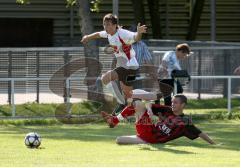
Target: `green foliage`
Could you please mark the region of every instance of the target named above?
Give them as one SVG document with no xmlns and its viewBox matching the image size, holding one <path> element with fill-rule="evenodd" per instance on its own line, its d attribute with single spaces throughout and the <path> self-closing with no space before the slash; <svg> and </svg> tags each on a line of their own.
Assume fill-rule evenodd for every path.
<svg viewBox="0 0 240 167">
<path fill-rule="evenodd" d="M 30 0 L 16 0 L 16 3 L 21 4 L 30 4 Z"/>
<path fill-rule="evenodd" d="M 99 9 L 99 5 L 101 1 L 102 0 L 91 0 L 90 2 L 91 6 L 90 10 L 93 12 L 99 12 L 100 8 Z M 16 3 L 19 4 L 23 5 L 24 4 L 30 4 L 31 1 L 35 1 L 33 0 L 16 0 Z M 67 7 L 76 5 L 77 4 L 77 0 L 66 0 L 67 6 Z"/>
<path fill-rule="evenodd" d="M 99 10 L 99 5 L 101 1 L 102 0 L 91 0 L 90 3 L 91 6 L 90 9 L 92 12 L 99 12 L 100 8 Z M 73 6 L 77 4 L 77 0 L 66 0 L 67 2 L 67 6 Z M 80 3 L 79 5 L 81 5 Z"/>
<path fill-rule="evenodd" d="M 0 120 L 0 125 L 4 125 L 7 126 L 11 125 L 18 126 L 33 125 L 58 125 L 62 123 L 55 119 L 22 119 L 12 120 L 8 119 L 10 120 Z"/>
<path fill-rule="evenodd" d="M 99 6 L 101 1 L 102 0 L 92 0 L 91 3 L 91 9 L 89 9 L 93 12 L 99 12 L 100 10 Z"/>
<path fill-rule="evenodd" d="M 76 5 L 76 1 L 78 0 L 66 0 L 67 4 L 67 6 L 72 6 Z"/>
<path fill-rule="evenodd" d="M 16 105 L 16 116 L 27 117 L 50 117 L 55 116 L 56 113 L 58 109 L 62 109 L 58 107 L 62 105 L 65 107 L 64 109 L 64 113 L 66 114 L 66 110 L 65 104 L 45 104 L 32 103 L 28 103 L 24 104 Z M 71 107 L 72 114 L 81 115 L 87 115 L 96 114 L 98 113 L 98 109 L 101 105 L 98 103 L 94 102 L 90 102 L 84 101 L 84 102 L 72 104 Z M 0 106 L 0 116 L 11 116 L 11 106 L 7 105 L 4 105 Z"/>
<path fill-rule="evenodd" d="M 227 99 L 225 98 L 216 98 L 212 99 L 207 99 L 195 100 L 189 99 L 188 102 L 187 108 L 190 109 L 204 109 L 204 108 L 208 109 L 225 108 L 227 107 Z M 232 107 L 238 107 L 240 103 L 239 104 L 240 99 L 238 98 L 233 98 L 231 103 L 232 105 Z"/>
<path fill-rule="evenodd" d="M 50 118 L 55 119 L 55 122 L 61 121 L 62 123 L 75 124 L 79 124 L 93 122 L 97 122 L 101 121 L 99 111 L 101 104 L 96 102 L 84 101 L 80 103 L 75 103 L 70 105 L 72 116 L 74 117 L 68 118 L 64 118 L 68 115 L 67 110 L 67 106 L 64 104 L 47 104 L 29 103 L 18 105 L 16 105 L 16 116 L 22 118 L 36 118 L 44 120 L 44 118 Z M 218 99 L 196 100 L 189 100 L 187 107 L 184 112 L 189 115 L 192 115 L 193 119 L 197 121 L 200 120 L 226 120 L 230 119 L 235 120 L 240 120 L 239 103 L 239 99 L 232 99 L 232 111 L 231 115 L 228 114 L 227 109 L 227 100 L 220 98 Z M 0 105 L 0 117 L 10 118 L 12 114 L 11 113 L 11 106 L 7 105 Z M 102 110 L 111 112 L 113 107 L 112 108 L 113 103 L 109 103 L 108 108 Z M 28 121 L 33 123 L 31 124 L 36 124 L 39 122 L 32 119 Z M 5 122 L 0 122 L 0 124 L 6 124 L 8 123 L 13 124 L 15 123 L 7 121 Z M 22 124 L 27 124 L 25 120 Z M 44 122 L 47 124 L 49 122 Z M 40 120 L 39 124 L 41 124 Z"/>
</svg>

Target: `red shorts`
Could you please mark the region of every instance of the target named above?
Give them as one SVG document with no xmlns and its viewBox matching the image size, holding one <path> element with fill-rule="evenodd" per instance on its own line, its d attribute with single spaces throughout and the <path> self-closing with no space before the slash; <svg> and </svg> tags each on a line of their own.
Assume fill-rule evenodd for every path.
<svg viewBox="0 0 240 167">
<path fill-rule="evenodd" d="M 157 143 L 157 141 L 155 135 L 153 133 L 154 128 L 155 128 L 153 123 L 152 123 L 151 119 L 148 114 L 146 110 L 140 119 L 136 124 L 136 130 L 137 136 L 141 138 L 143 140 L 149 143 Z"/>
</svg>

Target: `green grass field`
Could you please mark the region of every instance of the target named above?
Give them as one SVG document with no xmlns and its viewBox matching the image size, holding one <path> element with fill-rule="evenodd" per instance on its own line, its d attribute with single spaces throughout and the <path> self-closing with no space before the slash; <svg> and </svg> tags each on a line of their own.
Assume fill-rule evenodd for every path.
<svg viewBox="0 0 240 167">
<path fill-rule="evenodd" d="M 184 137 L 164 144 L 149 145 L 118 145 L 114 142 L 117 136 L 135 134 L 134 124 L 124 123 L 113 129 L 108 128 L 103 122 L 84 124 L 66 125 L 59 122 L 55 119 L 45 120 L 0 120 L 0 167 L 15 166 L 20 166 L 24 167 L 31 166 L 68 166 L 72 167 L 77 166 L 95 166 L 99 167 L 106 166 L 122 166 L 126 167 L 141 166 L 191 167 L 238 167 L 240 163 L 239 155 L 240 149 L 240 128 L 239 99 L 233 100 L 233 116 L 231 120 L 227 117 L 226 110 L 226 99 L 213 99 L 215 100 L 190 101 L 186 113 L 193 115 L 193 120 L 200 129 L 206 132 L 218 143 L 223 143 L 220 145 L 212 146 L 199 139 L 192 141 Z M 18 106 L 18 112 L 22 115 L 26 115 L 30 114 L 35 115 L 42 114 L 43 116 L 54 114 L 54 109 L 55 105 L 51 104 L 37 105 L 39 104 L 27 104 Z M 38 149 L 28 149 L 24 144 L 24 138 L 27 133 L 33 131 L 39 133 L 42 137 L 42 146 Z M 86 103 L 75 106 L 82 109 L 78 112 L 89 114 L 96 106 Z M 0 113 L 5 116 L 9 116 L 8 106 L 0 106 Z"/>
<path fill-rule="evenodd" d="M 149 166 L 192 167 L 196 166 L 207 167 L 223 167 L 225 166 L 238 167 L 240 162 L 239 156 L 240 148 L 240 123 L 237 121 L 222 121 L 198 121 L 197 125 L 203 130 L 207 132 L 215 140 L 223 145 L 217 146 L 211 146 L 199 139 L 192 141 L 185 138 L 178 139 L 165 144 L 149 145 L 118 145 L 114 142 L 116 137 L 122 135 L 129 135 L 134 134 L 134 128 L 132 124 L 122 124 L 118 127 L 114 129 L 110 129 L 104 124 L 67 125 L 37 126 L 22 126 L 4 125 L 0 126 L 0 166 L 6 167 L 9 166 L 64 166 L 115 166 Z M 40 149 L 30 149 L 26 148 L 23 141 L 25 134 L 32 131 L 36 131 L 43 137 L 42 144 Z"/>
</svg>

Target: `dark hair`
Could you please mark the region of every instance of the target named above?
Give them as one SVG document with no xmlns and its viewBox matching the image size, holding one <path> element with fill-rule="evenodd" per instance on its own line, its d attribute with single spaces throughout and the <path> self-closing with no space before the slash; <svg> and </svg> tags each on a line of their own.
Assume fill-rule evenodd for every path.
<svg viewBox="0 0 240 167">
<path fill-rule="evenodd" d="M 180 44 L 176 46 L 176 50 L 179 51 L 183 51 L 181 52 L 185 53 L 189 54 L 190 52 L 190 48 L 188 44 L 186 43 L 182 43 L 184 44 Z"/>
<path fill-rule="evenodd" d="M 106 14 L 103 19 L 103 22 L 108 21 L 109 21 L 113 24 L 118 24 L 118 20 L 117 16 L 110 13 L 108 14 Z"/>
<path fill-rule="evenodd" d="M 179 98 L 182 104 L 183 103 L 187 104 L 187 97 L 185 95 L 181 94 L 177 94 L 173 96 L 176 98 Z"/>
</svg>

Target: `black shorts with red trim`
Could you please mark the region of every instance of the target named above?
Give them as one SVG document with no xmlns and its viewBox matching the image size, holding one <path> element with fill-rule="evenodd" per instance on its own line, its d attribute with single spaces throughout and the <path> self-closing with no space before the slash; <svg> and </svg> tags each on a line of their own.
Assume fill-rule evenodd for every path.
<svg viewBox="0 0 240 167">
<path fill-rule="evenodd" d="M 126 69 L 122 67 L 118 67 L 113 70 L 114 71 L 118 74 L 118 80 L 123 82 L 126 86 L 131 86 L 133 85 L 133 81 L 136 79 L 136 75 L 138 71 L 138 69 L 134 70 L 135 69 Z"/>
</svg>

